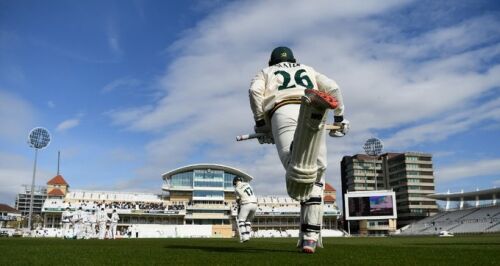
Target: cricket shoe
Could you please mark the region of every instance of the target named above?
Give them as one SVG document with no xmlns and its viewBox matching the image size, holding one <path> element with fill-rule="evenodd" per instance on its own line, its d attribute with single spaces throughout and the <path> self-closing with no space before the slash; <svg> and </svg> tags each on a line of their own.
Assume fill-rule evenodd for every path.
<svg viewBox="0 0 500 266">
<path fill-rule="evenodd" d="M 338 102 L 336 98 L 325 92 L 323 92 L 316 90 L 311 89 L 307 89 L 306 91 L 305 89 L 305 99 L 308 103 L 321 109 L 333 109 L 337 108 L 338 104 Z"/>
<path fill-rule="evenodd" d="M 303 242 L 302 251 L 303 253 L 307 253 L 310 254 L 315 253 L 315 250 L 317 245 L 317 241 L 311 240 L 304 240 Z"/>
</svg>

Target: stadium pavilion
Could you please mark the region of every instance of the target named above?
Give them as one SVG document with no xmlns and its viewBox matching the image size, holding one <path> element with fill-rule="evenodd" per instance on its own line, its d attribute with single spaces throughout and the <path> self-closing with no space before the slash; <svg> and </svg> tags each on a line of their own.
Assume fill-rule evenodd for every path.
<svg viewBox="0 0 500 266">
<path fill-rule="evenodd" d="M 446 202 L 444 211 L 411 224 L 401 229 L 401 235 L 436 235 L 445 232 L 453 234 L 492 233 L 500 233 L 500 207 L 497 200 L 500 195 L 500 188 L 491 188 L 487 189 L 462 192 L 449 193 L 435 193 L 426 196 L 429 198 Z M 454 203 L 452 207 L 450 203 Z"/>
<path fill-rule="evenodd" d="M 484 204 L 485 201 L 494 206 L 497 205 L 497 199 L 500 198 L 500 188 L 491 188 L 489 189 L 480 190 L 465 192 L 463 190 L 460 192 L 450 193 L 449 191 L 446 193 L 438 193 L 427 195 L 427 197 L 438 200 L 444 201 L 446 202 L 445 209 L 446 211 L 450 210 L 450 202 L 458 202 L 460 210 L 464 209 L 464 202 L 474 202 L 474 206 L 477 208 Z"/>
<path fill-rule="evenodd" d="M 237 168 L 216 164 L 194 164 L 175 169 L 162 175 L 163 181 L 161 194 L 128 192 L 93 191 L 87 190 L 68 190 L 69 186 L 60 174 L 47 182 L 48 197 L 43 206 L 43 228 L 59 228 L 61 224 L 61 213 L 67 207 L 73 210 L 77 209 L 81 206 L 84 211 L 96 209 L 98 204 L 104 205 L 109 213 L 115 208 L 121 217 L 117 228 L 122 231 L 129 231 L 133 229 L 151 237 L 166 237 L 170 236 L 168 232 L 175 232 L 175 236 L 179 236 L 180 231 L 198 230 L 192 228 L 203 228 L 207 232 L 202 236 L 209 237 L 232 237 L 235 233 L 235 222 L 236 210 L 234 189 L 232 185 L 233 178 L 238 176 L 248 181 L 254 178 Z M 262 233 L 294 235 L 298 234 L 299 225 L 300 203 L 286 196 L 258 196 L 258 209 L 253 224 L 253 229 Z M 336 190 L 328 183 L 325 188 L 324 229 L 337 230 L 337 220 L 340 214 L 336 204 Z M 165 229 L 163 234 L 161 228 Z"/>
</svg>

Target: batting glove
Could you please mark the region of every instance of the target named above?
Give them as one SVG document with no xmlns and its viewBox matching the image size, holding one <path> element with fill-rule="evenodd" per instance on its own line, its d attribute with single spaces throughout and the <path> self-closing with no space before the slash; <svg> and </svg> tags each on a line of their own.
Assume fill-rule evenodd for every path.
<svg viewBox="0 0 500 266">
<path fill-rule="evenodd" d="M 263 120 L 260 120 L 256 121 L 254 128 L 255 133 L 263 133 L 266 135 L 257 138 L 260 144 L 274 144 L 274 139 L 273 139 L 271 130 L 270 126 L 266 124 L 265 120 L 261 119 Z"/>
<path fill-rule="evenodd" d="M 328 133 L 332 137 L 342 137 L 346 135 L 350 128 L 350 124 L 348 120 L 344 119 L 343 116 L 335 116 L 333 125 L 339 126 L 341 128 L 339 129 L 332 130 Z"/>
</svg>

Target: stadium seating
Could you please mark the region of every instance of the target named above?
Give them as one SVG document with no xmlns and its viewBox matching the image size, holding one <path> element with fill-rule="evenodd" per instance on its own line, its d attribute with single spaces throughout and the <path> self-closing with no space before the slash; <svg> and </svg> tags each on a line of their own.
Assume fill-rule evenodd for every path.
<svg viewBox="0 0 500 266">
<path fill-rule="evenodd" d="M 42 207 L 44 211 L 62 211 L 68 207 L 72 210 L 77 210 L 80 206 L 84 210 L 97 210 L 99 206 L 105 208 L 106 212 L 111 212 L 111 210 L 116 209 L 119 214 L 125 214 L 135 212 L 150 213 L 154 213 L 172 211 L 176 211 L 180 213 L 185 213 L 185 205 L 179 204 L 166 206 L 162 203 L 155 202 L 133 201 L 129 202 L 125 201 L 108 201 L 105 203 L 98 201 L 88 201 L 66 202 L 61 199 L 51 199 L 45 201 Z"/>
<path fill-rule="evenodd" d="M 74 200 L 105 201 L 113 201 L 136 202 L 163 202 L 160 196 L 156 194 L 146 193 L 130 193 L 124 192 L 102 191 L 87 191 L 73 190 L 65 197 L 69 200 L 76 199 Z"/>
<path fill-rule="evenodd" d="M 408 226 L 402 229 L 400 235 L 436 235 L 443 231 L 447 231 L 454 234 L 475 233 L 498 232 L 500 231 L 500 206 L 491 206 L 489 207 L 471 208 L 467 209 L 452 211 L 438 213 L 437 215 L 423 219 Z"/>
</svg>

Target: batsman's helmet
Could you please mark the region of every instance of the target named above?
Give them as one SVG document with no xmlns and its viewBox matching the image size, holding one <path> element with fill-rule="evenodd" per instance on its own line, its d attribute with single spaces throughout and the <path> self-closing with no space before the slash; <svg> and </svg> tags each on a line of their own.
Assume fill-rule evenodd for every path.
<svg viewBox="0 0 500 266">
<path fill-rule="evenodd" d="M 283 62 L 289 62 L 294 63 L 297 61 L 296 60 L 291 49 L 287 47 L 277 47 L 272 51 L 269 62 L 269 66 L 270 66 Z"/>
<path fill-rule="evenodd" d="M 241 177 L 237 176 L 233 178 L 233 186 L 236 186 L 237 182 L 242 182 L 243 180 Z"/>
</svg>

